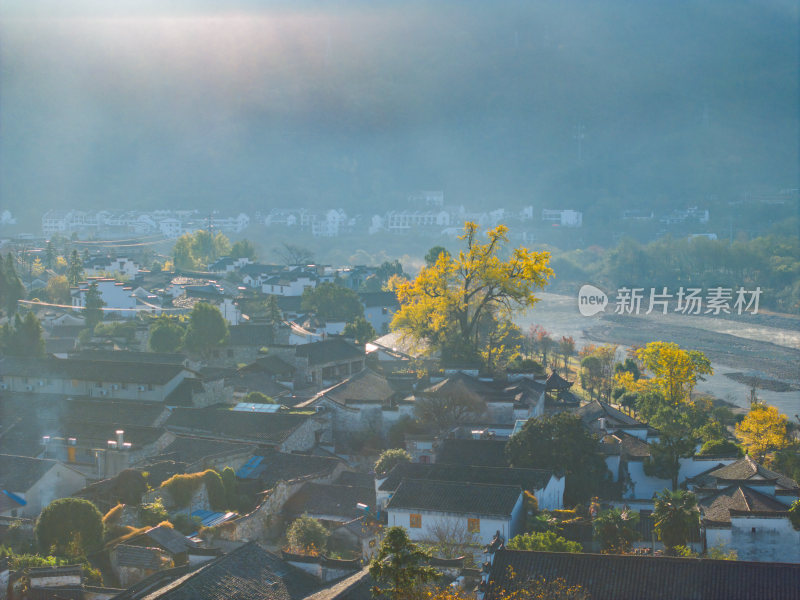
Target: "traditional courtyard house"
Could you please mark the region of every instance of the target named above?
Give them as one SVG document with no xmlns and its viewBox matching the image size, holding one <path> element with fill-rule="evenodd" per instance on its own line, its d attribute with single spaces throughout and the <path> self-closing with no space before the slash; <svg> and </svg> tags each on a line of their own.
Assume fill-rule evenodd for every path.
<svg viewBox="0 0 800 600">
<path fill-rule="evenodd" d="M 16 358 L 6 357 L 0 364 L 0 389 L 10 392 L 25 392 L 33 394 L 59 394 L 69 396 L 86 396 L 97 398 L 136 400 L 147 402 L 165 402 L 167 398 L 185 379 L 197 377 L 196 373 L 181 365 L 167 364 L 151 364 L 64 358 Z"/>
<path fill-rule="evenodd" d="M 338 523 L 342 524 L 350 522 L 364 515 L 365 510 L 358 505 L 367 506 L 370 510 L 375 511 L 375 490 L 373 486 L 361 486 L 307 482 L 290 498 L 283 508 L 284 512 L 289 519 L 294 519 L 304 514 L 328 524 Z"/>
<path fill-rule="evenodd" d="M 305 344 L 293 347 L 294 351 L 294 365 L 297 370 L 296 385 L 303 387 L 311 386 L 320 389 L 343 380 L 363 370 L 365 365 L 365 355 L 363 349 L 342 339 L 335 338 L 313 343 Z"/>
<path fill-rule="evenodd" d="M 418 481 L 442 481 L 496 485 L 514 485 L 536 496 L 539 508 L 543 510 L 563 509 L 563 497 L 565 478 L 548 470 L 536 469 L 486 467 L 476 466 L 464 466 L 448 464 L 435 464 L 401 463 L 394 467 L 390 473 L 382 477 L 376 477 L 375 484 L 378 506 L 385 507 L 404 479 L 412 479 Z"/>
<path fill-rule="evenodd" d="M 304 451 L 311 450 L 318 442 L 328 428 L 328 420 L 322 415 L 301 414 L 281 412 L 274 413 L 246 412 L 226 410 L 185 408 L 179 407 L 174 409 L 165 423 L 166 428 L 178 434 L 187 434 L 221 440 L 250 443 L 254 443 L 283 452 Z"/>
<path fill-rule="evenodd" d="M 69 496 L 86 486 L 86 476 L 74 469 L 51 459 L 44 459 L 0 454 L 0 516 L 15 516 L 35 518 L 53 500 Z"/>
<path fill-rule="evenodd" d="M 384 433 L 395 423 L 403 417 L 413 417 L 413 402 L 408 402 L 403 399 L 403 395 L 386 377 L 367 368 L 358 372 L 340 383 L 320 392 L 310 399 L 297 405 L 298 408 L 311 408 L 324 411 L 331 415 L 331 421 L 334 437 L 362 431 Z"/>
<path fill-rule="evenodd" d="M 403 479 L 386 506 L 389 526 L 401 526 L 407 529 L 410 538 L 415 541 L 436 541 L 438 531 L 450 528 L 475 534 L 476 543 L 488 544 L 497 533 L 507 539 L 521 532 L 524 524 L 524 506 L 522 489 L 517 485 L 502 485 Z"/>
</svg>

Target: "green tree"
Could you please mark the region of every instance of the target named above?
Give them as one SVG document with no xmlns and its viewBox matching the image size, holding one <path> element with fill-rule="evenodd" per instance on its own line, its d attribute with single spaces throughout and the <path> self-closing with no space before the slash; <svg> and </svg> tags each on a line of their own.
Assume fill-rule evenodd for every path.
<svg viewBox="0 0 800 600">
<path fill-rule="evenodd" d="M 12 315 L 17 312 L 18 301 L 25 297 L 25 288 L 17 274 L 13 254 L 7 253 L 4 260 L 0 260 L 0 302 L 5 310 L 7 315 Z"/>
<path fill-rule="evenodd" d="M 255 404 L 277 404 L 274 398 L 260 392 L 256 391 L 252 391 L 247 394 L 244 400 L 246 403 Z"/>
<path fill-rule="evenodd" d="M 234 243 L 231 249 L 230 256 L 233 258 L 247 258 L 253 261 L 257 260 L 257 252 L 255 246 L 251 240 L 243 239 Z"/>
<path fill-rule="evenodd" d="M 647 475 L 654 477 L 671 480 L 672 490 L 677 490 L 680 467 L 680 458 L 691 457 L 694 453 L 697 441 L 693 430 L 692 424 L 682 404 L 675 406 L 663 406 L 648 423 L 659 430 L 659 441 L 650 444 L 650 456 L 645 460 L 644 470 Z"/>
<path fill-rule="evenodd" d="M 102 308 L 107 305 L 103 300 L 96 282 L 92 281 L 85 295 L 85 307 L 83 313 L 85 320 L 85 324 L 88 329 L 93 330 L 103 319 L 103 313 Z"/>
<path fill-rule="evenodd" d="M 519 550 L 549 552 L 558 552 L 579 553 L 583 550 L 582 546 L 579 542 L 569 541 L 552 531 L 544 532 L 532 532 L 515 536 L 508 541 L 506 547 L 511 550 Z"/>
<path fill-rule="evenodd" d="M 76 498 L 63 498 L 54 501 L 47 505 L 41 513 L 35 525 L 35 534 L 40 548 L 44 553 L 65 554 L 70 549 L 75 549 L 69 554 L 78 555 L 85 555 L 99 547 L 103 539 L 103 529 L 102 516 L 98 509 L 88 500 Z"/>
<path fill-rule="evenodd" d="M 70 255 L 67 268 L 67 276 L 70 286 L 75 287 L 84 278 L 83 263 L 79 255 L 77 250 L 73 249 Z"/>
<path fill-rule="evenodd" d="M 387 474 L 398 464 L 405 462 L 411 462 L 411 456 L 406 450 L 394 448 L 396 449 L 388 449 L 382 452 L 379 457 L 374 466 L 375 473 L 379 475 Z"/>
<path fill-rule="evenodd" d="M 425 262 L 428 267 L 435 265 L 441 255 L 445 255 L 449 258 L 450 254 L 445 247 L 437 245 L 429 249 L 424 258 Z"/>
<path fill-rule="evenodd" d="M 301 302 L 301 310 L 314 312 L 319 317 L 327 321 L 338 321 L 349 322 L 353 321 L 358 317 L 364 315 L 364 309 L 357 292 L 330 282 L 324 282 L 315 287 L 304 290 Z"/>
<path fill-rule="evenodd" d="M 235 506 L 238 498 L 238 485 L 235 472 L 232 467 L 226 466 L 221 473 L 222 482 L 225 489 L 226 504 L 229 509 Z"/>
<path fill-rule="evenodd" d="M 603 456 L 599 452 L 598 439 L 584 427 L 579 416 L 566 413 L 557 414 L 529 419 L 520 431 L 511 438 L 506 446 L 506 453 L 512 467 L 520 467 L 547 469 L 564 473 L 566 477 L 564 500 L 565 504 L 573 504 L 586 501 L 590 497 L 598 495 L 608 472 Z"/>
<path fill-rule="evenodd" d="M 3 328 L 0 337 L 0 347 L 8 356 L 31 357 L 41 357 L 45 355 L 45 343 L 43 337 L 43 329 L 38 319 L 33 312 L 28 312 L 23 319 L 17 313 L 14 317 L 13 326 L 7 323 Z"/>
<path fill-rule="evenodd" d="M 430 555 L 412 542 L 404 528 L 395 526 L 387 529 L 377 554 L 370 563 L 369 573 L 378 584 L 372 588 L 373 597 L 387 596 L 392 600 L 408 600 L 421 598 L 423 587 L 441 575 L 437 570 L 427 565 Z"/>
<path fill-rule="evenodd" d="M 544 287 L 553 273 L 549 266 L 549 252 L 533 252 L 524 247 L 512 249 L 509 258 L 504 260 L 500 257 L 508 240 L 506 226 L 502 225 L 488 231 L 486 244 L 480 242 L 478 224 L 467 222 L 463 239 L 467 247 L 456 257 L 441 255 L 434 265 L 424 267 L 414 281 L 402 284 L 397 289 L 401 308 L 394 316 L 392 327 L 419 342 L 426 341 L 432 350 L 440 350 L 445 358 L 464 360 L 478 360 L 488 332 L 502 322 L 508 321 L 514 313 L 532 307 L 538 300 L 533 292 Z"/>
<path fill-rule="evenodd" d="M 142 497 L 148 488 L 145 478 L 141 471 L 133 469 L 125 469 L 114 478 L 112 489 L 113 496 L 123 504 L 136 505 L 140 504 Z"/>
<path fill-rule="evenodd" d="M 56 254 L 56 250 L 54 245 L 51 240 L 48 240 L 45 247 L 45 258 L 44 263 L 47 268 L 51 269 L 55 266 Z"/>
<path fill-rule="evenodd" d="M 317 520 L 307 515 L 302 515 L 293 522 L 288 529 L 286 535 L 290 550 L 294 552 L 306 554 L 319 554 L 324 551 L 328 543 L 329 533 L 325 526 Z"/>
<path fill-rule="evenodd" d="M 185 349 L 207 358 L 213 350 L 225 344 L 229 336 L 228 326 L 220 311 L 216 306 L 203 302 L 199 302 L 194 307 L 189 317 L 189 322 L 184 340 Z"/>
<path fill-rule="evenodd" d="M 789 517 L 794 529 L 800 530 L 800 499 L 793 502 L 789 510 Z"/>
<path fill-rule="evenodd" d="M 700 520 L 700 515 L 697 505 L 697 499 L 694 494 L 686 490 L 669 491 L 665 489 L 656 496 L 653 516 L 655 530 L 660 540 L 664 543 L 668 554 L 674 555 L 677 547 L 686 545 L 699 530 Z"/>
<path fill-rule="evenodd" d="M 726 457 L 731 456 L 742 456 L 743 454 L 742 449 L 732 441 L 727 439 L 711 439 L 703 444 L 698 454 L 702 456 L 722 456 Z"/>
<path fill-rule="evenodd" d="M 149 337 L 148 344 L 150 349 L 154 352 L 170 353 L 178 351 L 182 346 L 186 329 L 179 319 L 165 315 L 161 315 L 154 320 L 149 328 Z"/>
<path fill-rule="evenodd" d="M 66 276 L 60 275 L 51 276 L 48 281 L 45 289 L 45 293 L 49 301 L 56 304 L 66 304 L 70 303 L 71 299 L 69 284 Z"/>
<path fill-rule="evenodd" d="M 352 339 L 358 344 L 364 344 L 373 340 L 378 336 L 371 324 L 362 316 L 358 316 L 352 321 L 347 323 L 342 333 L 343 336 L 347 338 Z"/>
<path fill-rule="evenodd" d="M 638 527 L 639 515 L 635 512 L 612 508 L 601 513 L 593 520 L 593 528 L 595 535 L 599 538 L 603 552 L 610 553 L 624 553 L 630 551 L 633 542 L 639 539 Z"/>
<path fill-rule="evenodd" d="M 152 527 L 168 519 L 168 513 L 164 506 L 161 498 L 157 498 L 154 502 L 140 505 L 138 511 L 139 520 L 144 525 Z"/>
</svg>

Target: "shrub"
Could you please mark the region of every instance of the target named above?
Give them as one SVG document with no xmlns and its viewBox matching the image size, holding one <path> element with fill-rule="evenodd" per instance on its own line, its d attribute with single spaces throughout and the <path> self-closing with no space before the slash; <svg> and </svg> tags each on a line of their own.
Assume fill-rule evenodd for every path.
<svg viewBox="0 0 800 600">
<path fill-rule="evenodd" d="M 382 452 L 374 467 L 376 474 L 384 474 L 389 472 L 393 467 L 402 462 L 411 462 L 411 457 L 408 452 L 402 449 L 389 449 Z"/>
<path fill-rule="evenodd" d="M 563 552 L 578 553 L 582 552 L 582 545 L 577 542 L 567 540 L 551 531 L 545 532 L 534 532 L 516 536 L 508 541 L 507 548 L 511 550 L 543 551 L 550 552 Z"/>
<path fill-rule="evenodd" d="M 154 526 L 167 519 L 168 514 L 163 505 L 162 499 L 158 498 L 152 503 L 143 505 L 139 507 L 139 520 L 143 525 Z"/>
<path fill-rule="evenodd" d="M 172 518 L 171 525 L 186 536 L 199 530 L 201 523 L 200 519 L 196 517 L 191 517 L 184 513 L 179 513 Z"/>
<path fill-rule="evenodd" d="M 82 555 L 100 546 L 102 542 L 104 529 L 101 512 L 88 500 L 76 498 L 63 498 L 52 502 L 41 513 L 36 523 L 35 532 L 40 548 L 47 553 L 53 550 L 60 555 L 68 552 L 72 555 Z"/>
<path fill-rule="evenodd" d="M 191 501 L 192 495 L 197 491 L 201 484 L 205 484 L 210 504 L 213 509 L 219 510 L 225 507 L 225 491 L 221 477 L 216 471 L 209 469 L 205 471 L 188 474 L 177 474 L 164 481 L 161 488 L 168 492 L 177 506 L 182 507 L 188 506 Z"/>
<path fill-rule="evenodd" d="M 723 439 L 713 439 L 704 443 L 699 451 L 699 455 L 721 456 L 736 456 L 740 457 L 744 455 L 740 446 L 729 440 Z"/>
<path fill-rule="evenodd" d="M 147 484 L 144 475 L 139 471 L 132 469 L 126 469 L 119 473 L 115 479 L 113 485 L 113 493 L 123 504 L 138 505 L 141 501 L 143 495 L 147 490 Z"/>
<path fill-rule="evenodd" d="M 328 540 L 329 534 L 328 530 L 318 521 L 306 515 L 303 515 L 294 521 L 289 528 L 287 532 L 287 540 L 291 551 L 295 552 L 311 554 L 317 554 L 325 549 Z"/>
</svg>

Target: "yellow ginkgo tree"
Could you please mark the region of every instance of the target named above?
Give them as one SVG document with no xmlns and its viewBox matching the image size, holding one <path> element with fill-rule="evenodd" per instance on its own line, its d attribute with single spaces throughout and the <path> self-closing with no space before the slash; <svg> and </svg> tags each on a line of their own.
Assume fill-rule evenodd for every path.
<svg viewBox="0 0 800 600">
<path fill-rule="evenodd" d="M 755 460 L 760 461 L 769 453 L 789 447 L 792 443 L 789 431 L 789 424 L 787 416 L 780 413 L 776 407 L 755 402 L 748 413 L 735 428 L 736 436 Z"/>
<path fill-rule="evenodd" d="M 398 284 L 397 292 L 401 307 L 392 321 L 392 330 L 398 330 L 414 341 L 425 341 L 429 348 L 440 351 L 445 358 L 472 360 L 493 355 L 493 351 L 486 352 L 487 340 L 496 339 L 496 333 L 501 324 L 508 323 L 513 315 L 534 305 L 538 300 L 535 293 L 546 285 L 553 272 L 549 265 L 550 253 L 532 251 L 524 247 L 512 248 L 505 259 L 508 227 L 500 225 L 487 231 L 485 240 L 481 238 L 479 225 L 467 221 L 461 240 L 466 241 L 466 248 L 454 256 L 446 252 L 439 253 L 435 262 L 423 268 L 415 280 Z"/>
</svg>

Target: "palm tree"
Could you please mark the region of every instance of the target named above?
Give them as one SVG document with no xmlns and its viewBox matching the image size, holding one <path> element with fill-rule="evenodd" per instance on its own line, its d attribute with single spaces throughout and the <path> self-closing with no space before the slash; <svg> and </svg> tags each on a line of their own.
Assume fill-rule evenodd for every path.
<svg viewBox="0 0 800 600">
<path fill-rule="evenodd" d="M 700 515 L 697 505 L 697 499 L 694 494 L 686 490 L 671 491 L 666 489 L 656 496 L 655 509 L 653 514 L 655 530 L 661 540 L 665 545 L 667 554 L 674 554 L 677 546 L 686 545 L 694 534 L 698 531 L 700 523 Z"/>
</svg>

